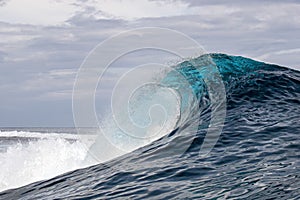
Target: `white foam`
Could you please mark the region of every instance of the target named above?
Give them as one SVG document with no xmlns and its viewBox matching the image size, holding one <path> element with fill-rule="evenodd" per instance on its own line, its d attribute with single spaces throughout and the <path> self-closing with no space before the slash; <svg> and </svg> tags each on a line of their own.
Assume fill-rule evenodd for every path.
<svg viewBox="0 0 300 200">
<path fill-rule="evenodd" d="M 0 137 L 11 137 L 28 138 L 37 138 L 41 139 L 54 138 L 74 139 L 78 139 L 78 135 L 77 134 L 59 133 L 44 133 L 36 132 L 18 131 L 1 131 L 0 129 Z"/>
<path fill-rule="evenodd" d="M 12 132 L 1 132 L 0 136 L 6 137 L 10 136 L 11 137 L 29 137 L 40 138 L 39 140 L 31 141 L 26 144 L 18 143 L 9 147 L 6 152 L 0 153 L 0 191 L 12 188 L 16 188 L 40 180 L 48 179 L 66 172 L 69 171 L 88 166 L 95 163 L 88 163 L 84 160 L 87 154 L 87 147 L 83 143 L 78 140 L 71 142 L 67 139 L 76 139 L 78 135 L 66 134 L 53 134 L 35 133 L 11 131 Z"/>
</svg>

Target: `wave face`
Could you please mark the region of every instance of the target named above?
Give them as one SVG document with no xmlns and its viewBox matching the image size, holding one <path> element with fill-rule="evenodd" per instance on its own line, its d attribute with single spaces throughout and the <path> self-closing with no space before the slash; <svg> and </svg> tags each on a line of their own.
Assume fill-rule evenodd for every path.
<svg viewBox="0 0 300 200">
<path fill-rule="evenodd" d="M 176 67 L 192 84 L 194 90 L 201 98 L 199 107 L 202 111 L 200 117 L 202 122 L 194 133 L 182 135 L 180 131 L 191 123 L 188 119 L 191 115 L 178 128 L 159 140 L 123 156 L 103 164 L 99 164 L 94 166 L 69 172 L 51 179 L 34 183 L 20 188 L 5 191 L 0 194 L 0 199 L 74 199 L 78 198 L 89 199 L 97 198 L 102 199 L 121 198 L 140 199 L 149 198 L 153 199 L 186 198 L 213 199 L 223 198 L 234 199 L 300 199 L 300 142 L 299 138 L 300 128 L 300 73 L 288 68 L 267 64 L 242 57 L 232 56 L 221 54 L 209 54 L 217 66 L 225 85 L 227 104 L 227 112 L 222 133 L 217 143 L 211 152 L 205 157 L 199 156 L 199 150 L 204 139 L 210 119 L 210 105 L 203 80 L 204 72 L 200 70 L 206 55 L 191 60 L 199 66 L 192 69 L 187 62 L 183 62 Z M 174 140 L 179 146 L 192 139 L 193 141 L 182 156 L 175 156 L 171 154 L 165 154 L 164 149 Z"/>
</svg>

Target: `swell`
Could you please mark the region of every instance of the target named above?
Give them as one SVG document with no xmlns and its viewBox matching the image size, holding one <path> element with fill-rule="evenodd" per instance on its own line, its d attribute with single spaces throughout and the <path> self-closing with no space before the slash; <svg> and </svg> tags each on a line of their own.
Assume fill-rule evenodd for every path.
<svg viewBox="0 0 300 200">
<path fill-rule="evenodd" d="M 61 175 L 52 179 L 35 183 L 13 190 L 8 190 L 0 194 L 2 199 L 17 198 L 29 199 L 42 198 L 46 199 L 61 198 L 83 198 L 87 199 L 98 198 L 188 198 L 210 199 L 214 198 L 245 199 L 261 199 L 265 198 L 296 199 L 300 197 L 299 188 L 300 176 L 299 172 L 300 164 L 299 160 L 300 104 L 300 72 L 276 65 L 272 65 L 237 56 L 230 56 L 223 54 L 208 54 L 192 60 L 198 67 L 190 66 L 188 61 L 180 64 L 176 67 L 192 84 L 194 91 L 202 101 L 198 108 L 202 110 L 199 120 L 203 121 L 196 132 L 180 135 L 180 128 L 190 125 L 193 111 L 177 129 L 167 136 L 144 147 L 109 162 L 78 170 Z M 199 157 L 199 149 L 205 136 L 210 119 L 211 111 L 207 90 L 203 81 L 203 76 L 210 75 L 200 70 L 209 55 L 219 70 L 225 86 L 227 103 L 227 113 L 222 133 L 215 147 L 207 157 Z M 175 149 L 190 142 L 191 144 L 187 151 L 180 157 L 165 152 L 171 146 Z"/>
</svg>

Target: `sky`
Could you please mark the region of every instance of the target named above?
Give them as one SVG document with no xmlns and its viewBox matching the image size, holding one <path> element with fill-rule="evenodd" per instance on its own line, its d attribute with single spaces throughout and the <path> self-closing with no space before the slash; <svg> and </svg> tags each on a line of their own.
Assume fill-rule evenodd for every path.
<svg viewBox="0 0 300 200">
<path fill-rule="evenodd" d="M 0 102 L 0 127 L 74 127 L 72 111 L 72 91 L 77 72 L 84 59 L 95 46 L 112 35 L 129 29 L 143 27 L 160 27 L 173 29 L 181 32 L 191 37 L 203 46 L 207 52 L 218 52 L 233 55 L 239 55 L 300 70 L 299 56 L 300 52 L 300 2 L 296 0 L 279 1 L 275 0 L 264 0 L 243 1 L 231 0 L 225 1 L 213 0 L 209 1 L 195 0 L 86 0 L 0 0 Z"/>
</svg>

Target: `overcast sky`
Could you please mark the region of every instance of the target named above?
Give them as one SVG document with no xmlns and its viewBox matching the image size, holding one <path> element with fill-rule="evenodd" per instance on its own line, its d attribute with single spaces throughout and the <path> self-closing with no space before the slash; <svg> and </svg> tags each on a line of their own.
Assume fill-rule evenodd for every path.
<svg viewBox="0 0 300 200">
<path fill-rule="evenodd" d="M 72 90 L 77 70 L 86 56 L 97 44 L 113 34 L 132 28 L 150 26 L 170 28 L 183 32 L 197 41 L 209 52 L 220 52 L 233 55 L 240 55 L 267 62 L 300 69 L 299 57 L 300 53 L 300 1 L 288 1 L 264 0 L 244 1 L 232 0 L 224 1 L 212 0 L 208 1 L 200 0 L 113 0 L 8 0 L 0 0 L 0 101 L 0 127 L 31 126 L 73 126 L 72 107 Z"/>
</svg>

